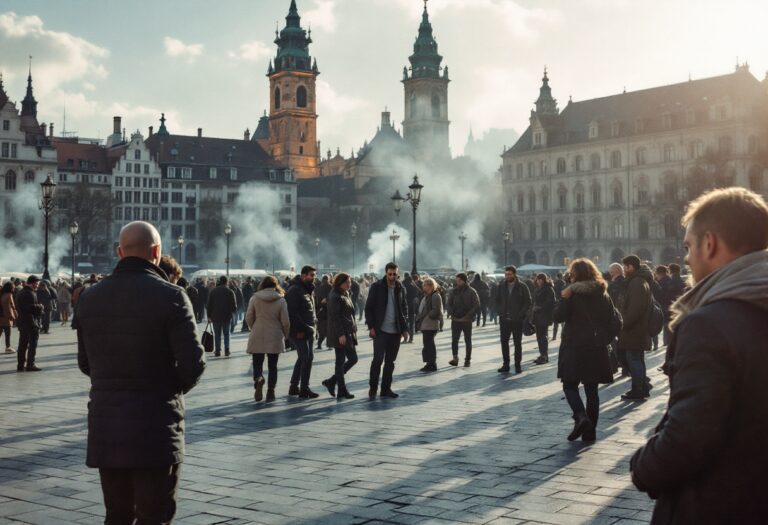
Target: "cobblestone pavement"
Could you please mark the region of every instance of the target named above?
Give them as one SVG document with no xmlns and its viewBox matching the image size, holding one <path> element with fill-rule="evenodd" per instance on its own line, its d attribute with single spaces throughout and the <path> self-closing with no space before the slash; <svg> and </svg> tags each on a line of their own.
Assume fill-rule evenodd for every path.
<svg viewBox="0 0 768 525">
<path fill-rule="evenodd" d="M 477 328 L 472 367 L 450 368 L 450 332 L 438 334 L 439 371 L 426 376 L 421 373 L 420 343 L 401 346 L 393 388 L 402 396 L 398 400 L 366 398 L 372 343 L 366 338 L 359 347 L 360 363 L 348 373 L 349 388 L 358 398 L 336 402 L 319 384 L 332 373 L 333 353 L 316 353 L 312 382 L 322 397 L 309 401 L 286 397 L 293 354 L 281 355 L 276 402 L 254 404 L 249 356 L 245 355 L 245 333 L 234 336 L 231 358 L 211 358 L 200 385 L 188 395 L 187 457 L 183 467 L 177 523 L 187 524 L 351 524 L 360 523 L 432 524 L 467 523 L 637 524 L 649 522 L 652 502 L 632 487 L 628 474 L 628 460 L 659 419 L 668 395 L 666 381 L 657 370 L 664 352 L 648 354 L 648 371 L 655 385 L 652 399 L 640 404 L 622 402 L 618 396 L 629 387 L 626 379 L 601 388 L 602 409 L 597 442 L 591 446 L 565 440 L 572 423 L 556 374 L 556 342 L 550 365 L 536 367 L 529 364 L 537 355 L 533 339 L 525 340 L 523 374 L 503 376 L 495 372 L 500 363 L 497 327 Z M 51 335 L 41 335 L 38 363 L 43 373 L 15 373 L 15 356 L 0 356 L 0 523 L 101 523 L 104 515 L 97 471 L 84 467 L 88 379 L 77 370 L 74 333 L 56 326 Z"/>
</svg>

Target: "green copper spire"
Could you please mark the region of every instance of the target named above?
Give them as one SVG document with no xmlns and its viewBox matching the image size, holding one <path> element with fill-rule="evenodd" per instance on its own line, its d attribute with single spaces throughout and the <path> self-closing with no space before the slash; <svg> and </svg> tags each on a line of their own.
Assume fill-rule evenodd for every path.
<svg viewBox="0 0 768 525">
<path fill-rule="evenodd" d="M 301 27 L 301 20 L 295 0 L 291 0 L 289 12 L 286 18 L 286 25 L 276 36 L 275 43 L 278 47 L 277 57 L 274 60 L 274 72 L 278 72 L 286 70 L 313 71 L 313 65 L 308 48 L 310 43 L 312 43 L 311 34 L 311 29 L 309 33 Z"/>
<path fill-rule="evenodd" d="M 162 114 L 161 112 L 161 117 L 160 122 L 161 124 L 157 132 L 157 135 L 168 137 L 169 133 L 165 125 L 166 119 L 163 112 Z"/>
<path fill-rule="evenodd" d="M 559 114 L 556 100 L 552 96 L 547 70 L 546 66 L 544 70 L 544 75 L 542 79 L 542 84 L 539 97 L 536 102 L 536 112 L 540 115 L 555 115 Z"/>
<path fill-rule="evenodd" d="M 27 88 L 25 97 L 22 102 L 21 116 L 37 116 L 37 102 L 33 94 L 31 67 L 32 55 L 29 58 L 29 72 L 27 82 Z"/>
<path fill-rule="evenodd" d="M 419 27 L 419 31 L 414 46 L 414 53 L 409 57 L 413 78 L 439 78 L 441 66 L 442 56 L 438 54 L 438 46 L 434 38 L 427 8 L 427 2 L 425 1 L 424 10 L 422 16 L 422 21 Z"/>
</svg>

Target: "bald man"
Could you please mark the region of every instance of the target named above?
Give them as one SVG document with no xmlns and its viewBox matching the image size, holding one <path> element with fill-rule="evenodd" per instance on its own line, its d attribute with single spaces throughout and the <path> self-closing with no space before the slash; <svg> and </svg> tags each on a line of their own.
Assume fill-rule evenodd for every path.
<svg viewBox="0 0 768 525">
<path fill-rule="evenodd" d="M 184 394 L 196 385 L 205 368 L 204 353 L 197 336 L 192 307 L 187 296 L 182 289 L 170 283 L 167 276 L 157 265 L 161 257 L 161 238 L 155 227 L 145 222 L 132 222 L 121 229 L 118 250 L 120 260 L 112 274 L 83 292 L 77 304 L 75 325 L 78 337 L 78 365 L 91 381 L 88 424 L 87 466 L 99 469 L 106 510 L 106 523 L 170 523 L 175 515 L 180 466 L 184 455 Z"/>
</svg>

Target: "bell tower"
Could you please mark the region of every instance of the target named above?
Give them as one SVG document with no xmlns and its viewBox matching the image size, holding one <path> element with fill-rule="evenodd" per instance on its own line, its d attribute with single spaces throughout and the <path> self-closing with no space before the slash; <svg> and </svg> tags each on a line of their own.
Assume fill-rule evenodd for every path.
<svg viewBox="0 0 768 525">
<path fill-rule="evenodd" d="M 312 42 L 310 34 L 301 27 L 296 0 L 291 0 L 289 12 L 286 18 L 286 26 L 276 36 L 275 43 L 278 47 L 277 56 L 270 63 L 268 73 L 270 84 L 269 139 L 268 150 L 276 161 L 293 169 L 297 178 L 305 179 L 319 176 L 316 122 L 318 116 L 316 112 L 316 79 L 319 74 L 316 62 L 310 56 L 308 46 Z"/>
<path fill-rule="evenodd" d="M 424 9 L 422 19 L 414 46 L 414 53 L 408 58 L 412 67 L 403 69 L 403 79 L 405 98 L 405 118 L 403 122 L 404 139 L 416 158 L 424 160 L 450 159 L 448 107 L 448 87 L 449 79 L 447 66 L 441 67 L 442 57 L 438 53 L 438 47 L 434 38 L 427 8 L 427 0 L 424 0 Z"/>
</svg>

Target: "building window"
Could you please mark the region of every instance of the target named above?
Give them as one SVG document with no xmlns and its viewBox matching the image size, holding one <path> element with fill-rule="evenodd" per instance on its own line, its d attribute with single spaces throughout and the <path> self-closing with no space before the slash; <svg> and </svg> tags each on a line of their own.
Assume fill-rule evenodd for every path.
<svg viewBox="0 0 768 525">
<path fill-rule="evenodd" d="M 623 238 L 624 236 L 624 232 L 623 223 L 620 219 L 616 218 L 614 222 L 614 237 L 618 239 Z"/>
<path fill-rule="evenodd" d="M 594 219 L 591 224 L 592 228 L 592 238 L 597 240 L 600 239 L 601 235 L 601 228 L 599 219 Z"/>
<path fill-rule="evenodd" d="M 126 191 L 125 194 L 125 203 L 132 203 L 132 194 L 130 191 Z"/>
<path fill-rule="evenodd" d="M 542 176 L 546 176 L 548 174 L 547 165 L 546 161 L 545 160 L 541 160 L 543 161 L 540 161 L 540 173 L 538 173 Z"/>
<path fill-rule="evenodd" d="M 297 103 L 298 108 L 307 108 L 307 90 L 305 86 L 301 85 L 297 89 L 296 95 Z"/>
<path fill-rule="evenodd" d="M 518 163 L 516 166 L 516 175 L 517 179 L 522 179 L 523 175 L 523 165 L 522 163 Z"/>
<path fill-rule="evenodd" d="M 561 188 L 558 193 L 558 209 L 562 211 L 566 209 L 567 203 L 567 190 L 563 188 Z"/>
<path fill-rule="evenodd" d="M 534 145 L 536 146 L 540 146 L 542 142 L 542 136 L 541 132 L 538 132 L 534 133 Z"/>
<path fill-rule="evenodd" d="M 548 211 L 549 207 L 549 195 L 546 191 L 542 193 L 542 210 L 544 211 Z"/>
<path fill-rule="evenodd" d="M 649 220 L 645 217 L 639 217 L 638 230 L 639 239 L 644 240 L 648 240 L 650 235 L 649 228 Z"/>
<path fill-rule="evenodd" d="M 762 193 L 764 190 L 764 186 L 763 169 L 759 166 L 754 166 L 750 168 L 749 175 L 749 186 L 751 190 L 757 193 Z"/>
<path fill-rule="evenodd" d="M 601 168 L 601 159 L 600 154 L 596 153 L 593 153 L 590 157 L 590 166 L 591 170 L 600 170 Z"/>
<path fill-rule="evenodd" d="M 176 174 L 177 168 L 175 167 L 168 167 L 167 170 L 167 176 L 169 179 L 174 178 L 176 178 Z"/>
<path fill-rule="evenodd" d="M 675 160 L 675 148 L 673 144 L 665 144 L 663 147 L 663 158 L 664 162 L 671 162 Z"/>
<path fill-rule="evenodd" d="M 145 193 L 142 194 L 142 203 L 145 204 L 149 204 L 150 202 L 150 194 L 145 192 Z"/>
<path fill-rule="evenodd" d="M 149 174 L 149 164 L 145 164 L 144 167 L 144 174 Z"/>
<path fill-rule="evenodd" d="M 142 211 L 142 220 L 145 221 L 149 221 L 149 209 L 147 208 L 143 208 Z"/>
<path fill-rule="evenodd" d="M 576 236 L 578 241 L 582 241 L 585 239 L 586 235 L 586 231 L 585 226 L 583 221 L 579 220 L 578 220 L 576 224 Z"/>
<path fill-rule="evenodd" d="M 59 177 L 58 178 L 59 182 L 67 182 L 67 173 L 59 173 Z"/>
<path fill-rule="evenodd" d="M 574 162 L 574 171 L 579 172 L 583 170 L 583 156 L 579 155 L 575 157 Z"/>
<path fill-rule="evenodd" d="M 118 220 L 122 220 L 123 218 L 123 208 L 120 207 L 116 207 L 115 210 L 115 219 Z"/>
<path fill-rule="evenodd" d="M 564 174 L 566 171 L 566 162 L 565 158 L 558 158 L 556 166 L 556 170 L 557 174 Z"/>
<path fill-rule="evenodd" d="M 11 145 L 11 152 L 10 154 L 11 158 L 17 158 L 18 154 L 18 148 L 17 144 L 13 143 Z"/>
<path fill-rule="evenodd" d="M 114 195 L 116 203 L 122 203 L 123 196 L 123 192 L 121 191 L 116 191 Z"/>
<path fill-rule="evenodd" d="M 163 221 L 167 221 L 168 219 L 168 208 L 161 208 L 161 220 Z"/>
<path fill-rule="evenodd" d="M 126 163 L 126 171 L 127 173 L 131 173 L 132 171 L 132 163 Z"/>
<path fill-rule="evenodd" d="M 184 229 L 185 231 L 184 235 L 186 239 L 195 239 L 196 237 L 196 225 L 192 224 L 193 225 L 186 225 Z"/>
<path fill-rule="evenodd" d="M 517 197 L 517 211 L 521 213 L 525 211 L 524 208 L 524 196 L 520 193 Z"/>
<path fill-rule="evenodd" d="M 635 133 L 642 133 L 644 130 L 644 123 L 643 119 L 636 119 L 635 122 Z"/>
<path fill-rule="evenodd" d="M 135 191 L 134 193 L 133 191 L 133 196 L 134 202 L 138 204 L 139 203 L 141 202 L 141 192 L 137 191 Z"/>
<path fill-rule="evenodd" d="M 277 180 L 277 174 L 275 170 L 270 170 L 269 173 L 269 180 L 273 182 Z"/>
<path fill-rule="evenodd" d="M 601 188 L 599 184 L 594 184 L 591 189 L 591 193 L 592 203 L 593 208 L 599 208 L 601 205 Z"/>
<path fill-rule="evenodd" d="M 1 150 L 0 155 L 4 158 L 8 158 L 9 156 L 10 147 L 9 143 L 5 142 L 3 142 L 1 146 Z"/>
<path fill-rule="evenodd" d="M 612 187 L 612 206 L 615 208 L 621 207 L 623 204 L 623 190 L 621 182 L 615 180 Z"/>
<path fill-rule="evenodd" d="M 618 121 L 613 121 L 611 127 L 611 133 L 612 137 L 618 137 L 620 133 L 620 125 Z"/>
<path fill-rule="evenodd" d="M 159 200 L 159 196 L 157 192 L 154 192 L 150 195 L 152 196 L 151 199 L 152 204 L 158 204 Z"/>
<path fill-rule="evenodd" d="M 645 165 L 646 163 L 646 156 L 647 152 L 646 148 L 642 147 L 636 150 L 636 164 L 639 165 Z"/>
<path fill-rule="evenodd" d="M 182 220 L 183 213 L 181 208 L 173 207 L 175 208 L 171 208 L 171 220 L 178 221 Z"/>
<path fill-rule="evenodd" d="M 157 208 L 153 208 L 151 211 L 151 220 L 153 221 L 157 221 L 158 219 L 158 210 Z"/>
<path fill-rule="evenodd" d="M 115 177 L 115 186 L 118 187 L 122 187 L 123 185 L 123 177 L 119 176 Z"/>
<path fill-rule="evenodd" d="M 2 127 L 3 131 L 9 131 L 10 127 L 10 121 L 8 120 L 3 120 Z"/>
<path fill-rule="evenodd" d="M 179 154 L 178 149 L 174 148 L 170 150 L 171 155 L 171 159 L 174 161 L 177 161 L 179 156 Z"/>
<path fill-rule="evenodd" d="M 546 241 L 550 240 L 549 239 L 549 233 L 548 222 L 544 220 L 541 224 L 541 240 Z"/>
<path fill-rule="evenodd" d="M 565 224 L 563 221 L 559 221 L 557 225 L 557 229 L 558 239 L 562 240 L 566 239 L 567 235 L 567 229 Z"/>
<path fill-rule="evenodd" d="M 10 191 L 16 191 L 16 174 L 13 170 L 6 171 L 5 180 L 5 190 Z"/>
<path fill-rule="evenodd" d="M 217 168 L 213 167 L 212 166 L 209 170 L 209 178 L 212 179 L 216 179 L 217 177 Z"/>
<path fill-rule="evenodd" d="M 621 168 L 622 166 L 622 159 L 621 152 L 618 150 L 614 150 L 611 154 L 610 160 L 611 164 L 611 168 Z"/>
<path fill-rule="evenodd" d="M 536 198 L 535 194 L 532 190 L 528 195 L 529 205 L 529 211 L 531 212 L 535 212 L 536 210 Z"/>
<path fill-rule="evenodd" d="M 650 200 L 649 190 L 647 182 L 641 181 L 638 187 L 638 191 L 637 198 L 638 204 L 642 205 L 649 204 Z"/>
<path fill-rule="evenodd" d="M 171 197 L 171 202 L 174 203 L 181 203 L 183 200 L 183 193 L 181 192 L 172 192 Z"/>
<path fill-rule="evenodd" d="M 125 211 L 125 220 L 129 221 L 132 220 L 132 208 L 128 207 L 126 207 L 124 211 Z"/>
<path fill-rule="evenodd" d="M 185 209 L 185 220 L 190 221 L 195 221 L 196 219 L 196 208 L 192 207 L 190 207 Z"/>
<path fill-rule="evenodd" d="M 704 147 L 702 141 L 691 141 L 688 146 L 688 157 L 691 161 L 697 159 L 703 155 L 704 151 Z"/>
<path fill-rule="evenodd" d="M 529 177 L 533 177 L 534 175 L 535 168 L 535 164 L 532 162 L 528 162 L 527 167 L 527 176 Z"/>
<path fill-rule="evenodd" d="M 440 98 L 437 94 L 433 94 L 431 98 L 431 102 L 432 116 L 435 119 L 439 119 L 441 116 L 441 102 Z"/>
<path fill-rule="evenodd" d="M 35 179 L 35 173 L 31 171 L 27 171 L 25 174 L 24 178 L 24 182 L 25 184 L 34 183 Z"/>
<path fill-rule="evenodd" d="M 137 149 L 137 150 L 134 151 L 134 160 L 141 160 L 141 151 Z"/>
<path fill-rule="evenodd" d="M 578 211 L 583 211 L 585 207 L 585 199 L 584 192 L 579 190 L 578 189 L 575 193 L 575 209 Z"/>
<path fill-rule="evenodd" d="M 188 167 L 185 167 L 181 168 L 181 178 L 184 179 L 191 179 L 192 177 L 192 168 Z"/>
<path fill-rule="evenodd" d="M 281 91 L 279 87 L 276 87 L 274 93 L 274 105 L 275 109 L 280 109 L 281 105 Z"/>
<path fill-rule="evenodd" d="M 596 124 L 591 124 L 589 128 L 589 139 L 596 139 L 598 136 L 598 125 Z"/>
</svg>

